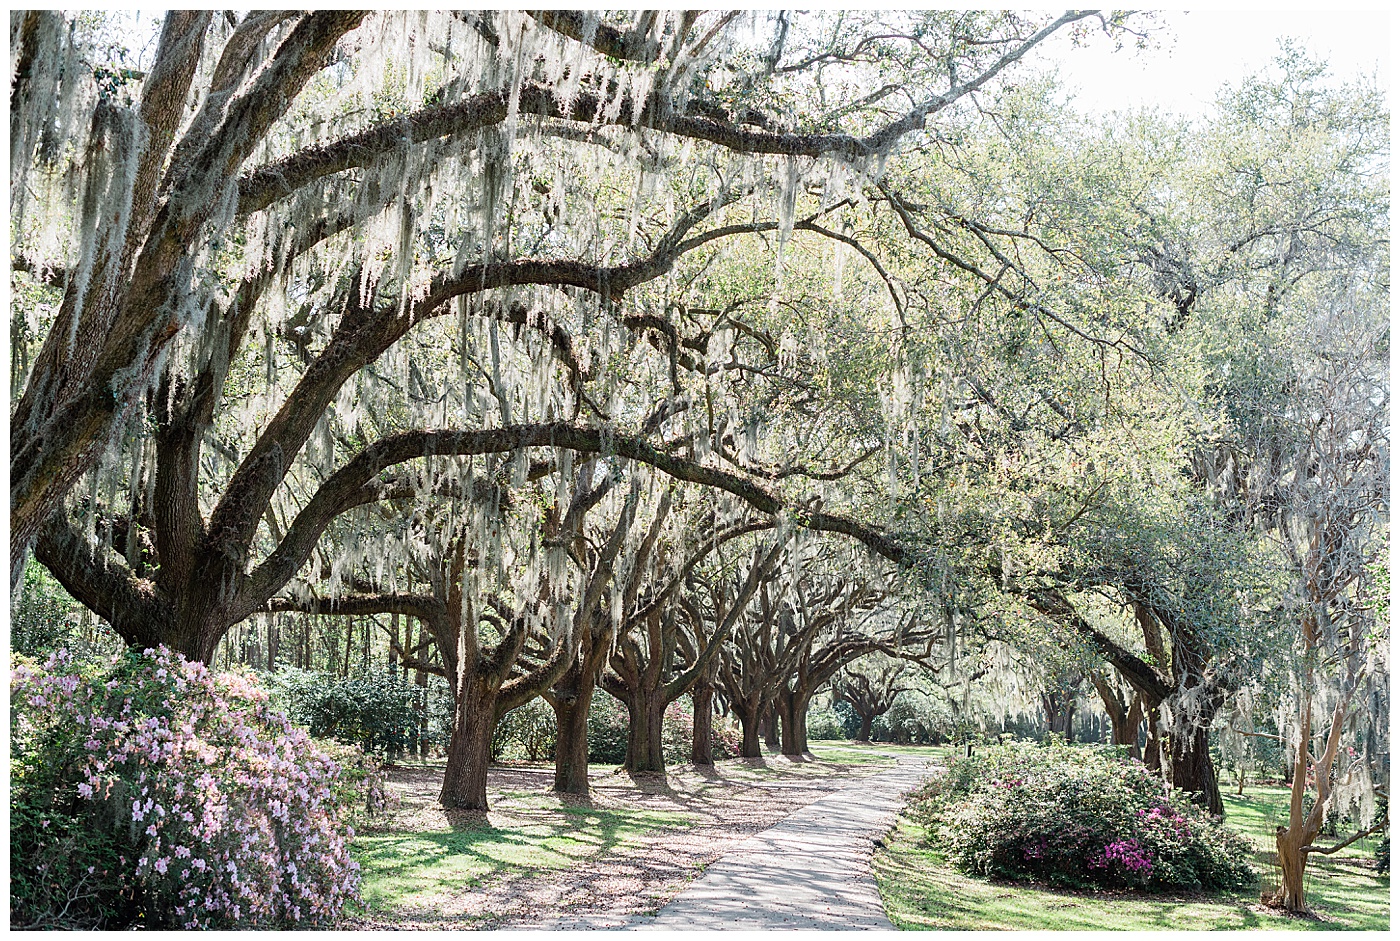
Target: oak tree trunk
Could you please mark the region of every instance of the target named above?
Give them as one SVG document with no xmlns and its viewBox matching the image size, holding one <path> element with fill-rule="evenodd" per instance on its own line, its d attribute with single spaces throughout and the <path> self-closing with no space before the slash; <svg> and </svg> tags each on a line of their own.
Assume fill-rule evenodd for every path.
<svg viewBox="0 0 1400 941">
<path fill-rule="evenodd" d="M 874 718 L 873 714 L 864 713 L 860 713 L 860 726 L 857 734 L 856 741 L 863 742 L 869 742 Z"/>
<path fill-rule="evenodd" d="M 778 748 L 780 744 L 779 731 L 779 720 L 775 705 L 770 705 L 766 710 L 762 719 L 763 738 L 766 745 L 774 749 Z"/>
<path fill-rule="evenodd" d="M 665 770 L 662 739 L 664 702 L 659 690 L 635 690 L 626 701 L 629 713 L 628 742 L 624 769 L 631 772 L 661 772 Z"/>
<path fill-rule="evenodd" d="M 1157 707 L 1153 706 L 1147 713 L 1147 728 L 1143 759 L 1144 763 L 1149 770 L 1159 772 L 1162 766 L 1162 756 L 1164 749 L 1164 743 L 1160 727 L 1160 713 Z"/>
<path fill-rule="evenodd" d="M 491 741 L 495 725 L 495 705 L 500 688 L 485 677 L 470 676 L 465 679 L 465 688 L 458 691 L 440 798 L 441 805 L 450 809 L 484 810 L 488 808 L 486 791 L 491 752 Z"/>
<path fill-rule="evenodd" d="M 744 758 L 762 758 L 762 748 L 760 730 L 760 718 L 758 709 L 747 707 L 739 702 L 735 702 L 732 707 L 739 720 L 741 728 L 741 742 L 740 755 Z"/>
<path fill-rule="evenodd" d="M 1223 803 L 1215 770 L 1209 752 L 1209 725 L 1195 725 L 1188 733 L 1172 735 L 1169 741 L 1172 782 L 1174 788 L 1187 792 L 1193 802 L 1207 809 L 1212 815 L 1223 816 L 1224 812 Z"/>
<path fill-rule="evenodd" d="M 788 756 L 800 756 L 808 753 L 806 719 L 810 698 L 785 691 L 779 693 L 774 706 L 781 728 L 781 753 Z"/>
<path fill-rule="evenodd" d="M 589 792 L 588 765 L 588 715 L 593 691 L 591 687 L 584 694 L 570 696 L 554 696 L 552 704 L 556 716 L 557 728 L 554 783 L 552 788 L 555 792 L 587 796 Z"/>
<path fill-rule="evenodd" d="M 582 635 L 580 648 L 570 669 L 553 685 L 552 695 L 545 697 L 555 711 L 557 728 L 553 791 L 585 796 L 589 795 L 588 764 L 588 717 L 600 670 L 608 655 L 612 636 L 611 629 L 598 633 L 587 629 Z"/>
<path fill-rule="evenodd" d="M 712 735 L 713 735 L 713 707 L 715 687 L 711 683 L 698 682 L 692 691 L 693 716 L 691 760 L 693 764 L 701 766 L 710 766 L 714 764 Z"/>
</svg>

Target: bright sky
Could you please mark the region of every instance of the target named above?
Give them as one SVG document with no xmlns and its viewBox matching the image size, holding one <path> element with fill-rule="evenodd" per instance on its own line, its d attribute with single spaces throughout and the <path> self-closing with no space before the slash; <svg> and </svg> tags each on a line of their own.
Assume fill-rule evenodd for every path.
<svg viewBox="0 0 1400 941">
<path fill-rule="evenodd" d="M 1389 87 L 1388 63 L 1392 36 L 1392 15 L 1380 8 L 1369 10 L 1225 10 L 1163 11 L 1157 16 L 1159 45 L 1141 52 L 1127 45 L 1116 53 L 1104 38 L 1077 49 L 1060 39 L 1044 53 L 1059 60 L 1061 77 L 1080 90 L 1076 100 L 1086 109 L 1111 110 L 1152 103 L 1180 113 L 1197 114 L 1205 109 L 1222 83 L 1236 84 L 1246 75 L 1269 63 L 1277 52 L 1279 38 L 1292 37 L 1301 40 L 1310 53 L 1329 62 L 1332 78 L 1349 80 L 1363 74 L 1374 74 L 1384 89 Z"/>
</svg>

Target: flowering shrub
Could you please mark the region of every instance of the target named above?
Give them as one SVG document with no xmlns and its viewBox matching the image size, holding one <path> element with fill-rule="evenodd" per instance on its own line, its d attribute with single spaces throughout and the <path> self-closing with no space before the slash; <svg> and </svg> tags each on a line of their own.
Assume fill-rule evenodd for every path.
<svg viewBox="0 0 1400 941">
<path fill-rule="evenodd" d="M 358 796 L 335 761 L 267 703 L 267 695 L 248 674 L 213 672 L 164 649 L 115 655 L 104 668 L 80 667 L 59 651 L 41 665 L 18 661 L 11 678 L 11 889 L 13 926 L 43 927 L 283 927 L 329 925 L 357 891 L 359 876 L 347 845 L 354 832 L 344 822 L 348 802 Z"/>
<path fill-rule="evenodd" d="M 972 758 L 959 759 L 917 794 L 912 806 L 915 815 L 928 829 L 930 841 L 946 850 L 953 864 L 967 871 L 1013 879 L 1035 879 L 1062 885 L 1220 888 L 1248 886 L 1257 878 L 1248 864 L 1249 844 L 1197 807 L 1165 795 L 1161 781 L 1139 763 L 1103 747 L 1011 743 L 984 749 Z"/>
<path fill-rule="evenodd" d="M 693 705 L 690 697 L 683 697 L 668 705 L 663 714 L 663 755 L 666 762 L 673 765 L 689 763 L 692 757 L 693 723 Z M 737 757 L 740 750 L 740 736 L 732 723 L 717 715 L 712 721 L 711 732 L 712 757 L 717 761 Z"/>
<path fill-rule="evenodd" d="M 1118 874 L 1134 881 L 1140 879 L 1145 882 L 1151 879 L 1153 864 L 1151 851 L 1146 849 L 1135 839 L 1130 838 L 1115 841 L 1105 846 L 1100 855 L 1089 860 L 1089 868 L 1094 869 L 1116 870 Z"/>
</svg>

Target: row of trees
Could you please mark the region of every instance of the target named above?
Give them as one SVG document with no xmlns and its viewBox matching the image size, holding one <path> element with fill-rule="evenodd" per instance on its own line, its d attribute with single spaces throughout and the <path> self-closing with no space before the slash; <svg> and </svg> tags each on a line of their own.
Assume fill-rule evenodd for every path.
<svg viewBox="0 0 1400 941">
<path fill-rule="evenodd" d="M 445 676 L 455 704 L 443 803 L 481 807 L 494 719 L 539 696 L 557 712 L 560 789 L 586 789 L 586 706 L 599 685 L 629 706 L 629 768 L 659 769 L 661 711 L 689 693 L 703 722 L 717 697 L 740 721 L 751 754 L 764 713 L 780 717 L 785 752 L 802 752 L 810 698 L 850 663 L 875 652 L 936 664 L 948 682 L 1007 682 L 1031 661 L 1048 710 L 1064 723 L 1066 680 L 1090 675 L 1125 743 L 1148 723 L 1147 759 L 1216 812 L 1222 806 L 1207 743 L 1211 724 L 1266 668 L 1295 677 L 1294 782 L 1329 781 L 1360 690 L 1385 680 L 1374 583 L 1388 510 L 1387 113 L 1373 85 L 1329 86 L 1321 67 L 1288 50 L 1273 73 L 1224 92 L 1210 120 L 1078 115 L 1031 66 L 1044 39 L 1063 31 L 1107 41 L 1141 38 L 1137 20 L 1104 14 L 890 13 L 171 13 L 161 20 L 149 62 L 124 61 L 102 17 L 37 11 L 11 15 L 12 258 L 11 597 L 32 557 L 125 640 L 209 660 L 230 631 L 261 616 L 389 617 L 398 660 Z M 1304 862 L 1316 832 L 1298 793 L 1283 851 Z M 1302 906 L 1301 861 L 1279 901 Z M 1314 715 L 1330 730 L 1312 749 Z"/>
</svg>

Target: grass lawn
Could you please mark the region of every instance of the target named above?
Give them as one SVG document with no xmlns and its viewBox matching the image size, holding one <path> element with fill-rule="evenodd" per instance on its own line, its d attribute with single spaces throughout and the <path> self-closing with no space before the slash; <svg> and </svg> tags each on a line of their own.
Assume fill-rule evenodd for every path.
<svg viewBox="0 0 1400 941">
<path fill-rule="evenodd" d="M 822 760 L 840 764 L 894 763 L 896 756 L 930 757 L 944 763 L 953 751 L 953 746 L 903 746 L 884 743 L 859 743 L 848 741 L 809 741 L 809 749 L 813 756 Z"/>
<path fill-rule="evenodd" d="M 1259 889 L 1199 896 L 1113 892 L 1076 892 L 991 881 L 956 871 L 937 850 L 923 844 L 924 830 L 903 817 L 874 859 L 876 877 L 891 920 L 901 929 L 1016 930 L 1117 929 L 1260 929 L 1385 930 L 1389 928 L 1389 875 L 1377 876 L 1372 868 L 1375 839 L 1364 840 L 1330 858 L 1313 856 L 1309 862 L 1308 898 L 1319 919 L 1286 918 L 1258 904 Z M 1280 787 L 1247 787 L 1243 796 L 1225 795 L 1227 825 L 1247 835 L 1257 847 L 1256 866 L 1267 879 L 1271 870 L 1269 857 L 1274 821 L 1286 814 L 1287 790 Z"/>
<path fill-rule="evenodd" d="M 736 844 L 813 800 L 893 761 L 858 749 L 844 761 L 796 760 L 773 754 L 763 759 L 722 761 L 712 767 L 674 766 L 664 775 L 629 775 L 610 765 L 591 768 L 592 797 L 582 800 L 550 793 L 553 763 L 517 763 L 492 767 L 488 781 L 489 813 L 443 810 L 436 801 L 443 768 L 440 760 L 399 764 L 387 775 L 391 804 L 386 814 L 363 821 L 351 849 L 361 868 L 363 905 L 348 919 L 363 928 L 495 928 L 547 924 L 557 916 L 584 914 L 620 920 L 653 912 L 715 858 L 717 848 Z"/>
<path fill-rule="evenodd" d="M 688 823 L 686 814 L 656 811 L 620 812 L 594 808 L 558 806 L 548 822 L 527 818 L 496 825 L 481 821 L 455 828 L 424 832 L 358 836 L 354 842 L 354 851 L 363 873 L 362 896 L 368 911 L 430 908 L 438 897 L 480 884 L 483 876 L 509 869 L 565 869 L 628 840 L 642 839 L 656 830 Z M 525 804 L 538 795 L 507 794 Z"/>
</svg>

